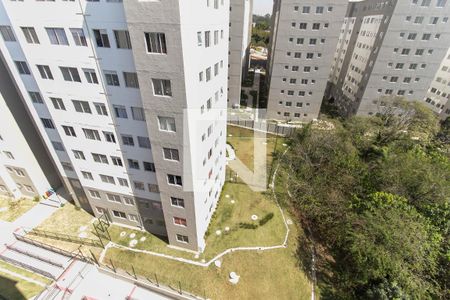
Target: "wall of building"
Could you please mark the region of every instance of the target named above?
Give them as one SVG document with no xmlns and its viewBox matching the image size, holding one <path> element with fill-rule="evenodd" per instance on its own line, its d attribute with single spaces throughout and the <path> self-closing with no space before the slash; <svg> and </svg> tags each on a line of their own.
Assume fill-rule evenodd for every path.
<svg viewBox="0 0 450 300">
<path fill-rule="evenodd" d="M 341 26 L 348 4 L 344 1 L 312 1 L 288 0 L 286 1 L 275 1 L 273 16 L 274 23 L 272 27 L 274 32 L 269 53 L 269 72 L 270 82 L 267 118 L 288 121 L 295 121 L 306 122 L 317 118 L 319 113 L 336 47 Z"/>
<path fill-rule="evenodd" d="M 450 111 L 447 110 L 446 105 L 450 100 L 450 47 L 441 63 L 433 81 L 432 82 L 424 99 L 425 104 L 432 109 L 437 113 L 441 114 L 444 118 L 449 115 L 450 115 Z"/>
</svg>

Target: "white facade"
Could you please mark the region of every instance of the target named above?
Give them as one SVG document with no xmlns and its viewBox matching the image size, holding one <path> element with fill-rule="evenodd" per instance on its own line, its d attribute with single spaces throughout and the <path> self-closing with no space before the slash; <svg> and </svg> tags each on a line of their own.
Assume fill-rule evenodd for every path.
<svg viewBox="0 0 450 300">
<path fill-rule="evenodd" d="M 448 51 L 441 63 L 433 81 L 424 100 L 427 105 L 436 112 L 441 114 L 441 117 L 444 119 L 450 115 L 450 110 L 445 105 L 450 102 L 450 47 Z"/>
<path fill-rule="evenodd" d="M 267 111 L 267 119 L 307 122 L 318 117 L 338 39 L 339 33 L 347 7 L 347 1 L 337 0 L 333 1 L 277 0 L 274 3 L 272 22 L 273 33 L 269 53 L 269 95 Z"/>
<path fill-rule="evenodd" d="M 72 189 L 71 193 L 81 206 L 97 215 L 105 213 L 115 222 L 141 227 L 159 235 L 167 235 L 171 244 L 195 250 L 204 248 L 203 236 L 224 182 L 225 146 L 226 129 L 224 116 L 219 122 L 218 114 L 225 115 L 226 102 L 228 34 L 228 1 L 189 1 L 144 2 L 132 0 L 123 3 L 103 1 L 96 2 L 83 1 L 27 2 L 5 1 L 0 6 L 0 25 L 9 26 L 15 37 L 15 41 L 0 40 L 0 48 L 19 88 L 61 172 Z M 218 180 L 204 185 L 196 184 L 211 170 Z M 43 101 L 33 100 L 28 92 L 38 92 Z M 23 63 L 27 65 L 30 74 L 20 74 Z M 208 133 L 210 123 L 215 123 L 205 142 L 201 136 Z M 205 198 L 205 188 L 211 188 L 215 193 Z M 210 47 L 205 47 L 206 31 L 209 31 Z M 198 123 L 200 117 L 217 122 Z M 209 159 L 206 153 L 211 147 L 214 151 Z M 37 66 L 49 66 L 51 78 L 44 68 Z M 205 73 L 210 68 L 210 77 Z M 29 30 L 34 27 L 35 34 Z"/>
</svg>

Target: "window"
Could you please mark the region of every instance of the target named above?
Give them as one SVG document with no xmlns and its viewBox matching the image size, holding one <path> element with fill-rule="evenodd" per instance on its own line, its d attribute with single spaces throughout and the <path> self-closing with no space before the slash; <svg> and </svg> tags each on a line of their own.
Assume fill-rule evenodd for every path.
<svg viewBox="0 0 450 300">
<path fill-rule="evenodd" d="M 151 144 L 149 138 L 147 137 L 138 136 L 137 139 L 138 139 L 138 143 L 139 147 L 144 148 L 150 149 L 151 148 Z"/>
<path fill-rule="evenodd" d="M 110 48 L 110 45 L 108 35 L 106 30 L 104 29 L 94 29 L 93 31 L 97 46 L 100 47 Z"/>
<path fill-rule="evenodd" d="M 122 135 L 121 138 L 122 136 L 122 141 L 124 145 L 133 146 L 134 146 L 134 140 L 132 136 L 130 135 Z"/>
<path fill-rule="evenodd" d="M 125 85 L 126 87 L 135 88 L 139 88 L 139 84 L 138 80 L 137 73 L 129 72 L 123 72 L 123 74 L 125 81 Z"/>
<path fill-rule="evenodd" d="M 2 36 L 5 42 L 10 41 L 16 41 L 16 39 L 10 26 L 5 25 L 1 25 L 3 26 L 0 26 L 0 33 Z"/>
<path fill-rule="evenodd" d="M 131 159 L 126 160 L 128 161 L 128 164 L 131 169 L 140 169 L 139 164 L 139 162 L 137 160 Z"/>
<path fill-rule="evenodd" d="M 133 184 L 134 184 L 134 188 L 138 190 L 143 190 L 141 191 L 145 190 L 144 184 L 145 183 L 141 182 L 134 181 Z"/>
<path fill-rule="evenodd" d="M 28 92 L 31 99 L 33 103 L 43 103 L 43 100 L 41 94 L 38 92 L 28 91 L 30 92 Z"/>
<path fill-rule="evenodd" d="M 112 156 L 111 155 L 111 160 L 113 164 L 113 165 L 118 166 L 123 166 L 122 161 L 120 157 Z"/>
<path fill-rule="evenodd" d="M 303 6 L 302 13 L 310 13 L 310 7 L 308 6 Z"/>
<path fill-rule="evenodd" d="M 214 32 L 214 45 L 218 45 L 219 41 L 219 31 L 217 30 L 215 31 Z"/>
<path fill-rule="evenodd" d="M 313 23 L 312 30 L 319 30 L 320 28 L 320 23 Z"/>
<path fill-rule="evenodd" d="M 61 164 L 64 170 L 67 171 L 74 171 L 74 170 L 71 164 L 67 162 L 61 162 Z"/>
<path fill-rule="evenodd" d="M 202 82 L 203 80 L 203 71 L 201 72 L 199 72 L 199 81 Z"/>
<path fill-rule="evenodd" d="M 63 125 L 62 127 L 66 135 L 69 136 L 76 137 L 76 134 L 74 128 L 71 126 L 65 126 Z"/>
<path fill-rule="evenodd" d="M 397 63 L 395 67 L 395 69 L 403 69 L 404 63 Z"/>
<path fill-rule="evenodd" d="M 128 181 L 126 179 L 122 178 L 117 178 L 119 183 L 119 185 L 127 187 L 129 186 L 128 183 Z"/>
<path fill-rule="evenodd" d="M 174 224 L 177 225 L 181 226 L 186 227 L 187 225 L 186 219 L 177 217 L 174 217 L 173 220 L 174 220 Z"/>
<path fill-rule="evenodd" d="M 106 105 L 102 103 L 93 102 L 95 103 L 93 103 L 96 110 L 99 115 L 103 115 L 107 116 L 108 115 L 106 107 Z"/>
<path fill-rule="evenodd" d="M 51 119 L 43 118 L 41 118 L 41 122 L 42 121 L 44 127 L 50 129 L 55 129 L 55 127 Z"/>
<path fill-rule="evenodd" d="M 207 82 L 211 80 L 211 67 L 210 67 L 206 69 L 206 80 Z"/>
<path fill-rule="evenodd" d="M 324 7 L 320 6 L 317 6 L 316 9 L 316 14 L 323 14 L 324 10 Z"/>
<path fill-rule="evenodd" d="M 107 196 L 108 201 L 114 202 L 121 203 L 121 199 L 120 196 L 113 194 L 108 193 L 106 194 Z"/>
<path fill-rule="evenodd" d="M 185 243 L 189 243 L 189 241 L 188 236 L 183 235 L 179 234 L 176 234 L 176 239 L 178 242 Z"/>
<path fill-rule="evenodd" d="M 127 205 L 134 205 L 134 201 L 133 199 L 128 197 L 124 197 L 124 203 Z"/>
<path fill-rule="evenodd" d="M 184 202 L 184 200 L 179 198 L 171 197 L 171 205 L 174 206 L 183 208 L 185 207 Z"/>
<path fill-rule="evenodd" d="M 149 162 L 145 162 L 144 160 L 143 164 L 145 172 L 146 171 L 152 172 L 156 172 L 155 166 L 154 163 Z"/>
<path fill-rule="evenodd" d="M 416 63 L 412 63 L 411 65 L 410 63 L 409 69 L 411 70 L 415 70 L 417 68 L 417 64 Z"/>
<path fill-rule="evenodd" d="M 398 77 L 396 76 L 392 76 L 390 80 L 390 82 L 397 82 L 398 81 Z"/>
<path fill-rule="evenodd" d="M 432 35 L 428 33 L 425 33 L 424 35 L 423 33 L 422 40 L 430 40 L 431 36 Z"/>
<path fill-rule="evenodd" d="M 159 128 L 162 131 L 176 132 L 175 119 L 171 117 L 162 117 L 158 116 Z"/>
<path fill-rule="evenodd" d="M 120 86 L 119 78 L 118 77 L 117 72 L 113 71 L 104 71 L 104 73 L 107 85 L 112 86 Z"/>
<path fill-rule="evenodd" d="M 205 31 L 205 48 L 211 47 L 210 46 L 210 31 Z"/>
<path fill-rule="evenodd" d="M 100 174 L 100 179 L 101 177 L 102 182 L 111 184 L 115 184 L 114 178 L 111 176 Z"/>
<path fill-rule="evenodd" d="M 171 82 L 170 80 L 160 79 L 152 79 L 154 94 L 154 95 L 165 96 L 172 97 Z"/>
<path fill-rule="evenodd" d="M 133 119 L 136 120 L 141 121 L 145 121 L 145 118 L 144 109 L 139 107 L 131 107 L 132 115 Z"/>
<path fill-rule="evenodd" d="M 31 44 L 38 44 L 40 43 L 37 35 L 34 28 L 32 27 L 21 27 L 22 30 L 24 35 L 27 42 Z"/>
<path fill-rule="evenodd" d="M 436 8 L 437 7 L 444 7 L 446 4 L 447 0 L 437 0 Z"/>
<path fill-rule="evenodd" d="M 63 77 L 65 81 L 70 81 L 81 82 L 81 79 L 78 72 L 77 68 L 69 67 L 59 67 L 62 73 Z"/>
<path fill-rule="evenodd" d="M 214 66 L 214 76 L 218 76 L 219 72 L 219 63 L 216 63 Z"/>
<path fill-rule="evenodd" d="M 307 23 L 300 23 L 299 26 L 300 29 L 305 30 L 307 29 Z"/>
<path fill-rule="evenodd" d="M 53 141 L 51 142 L 53 146 L 56 151 L 65 151 L 63 144 L 61 142 Z"/>
<path fill-rule="evenodd" d="M 424 49 L 416 49 L 415 55 L 416 55 L 420 56 L 424 54 Z"/>
<path fill-rule="evenodd" d="M 81 171 L 83 178 L 89 180 L 93 180 L 93 176 L 92 173 L 85 171 Z"/>
<path fill-rule="evenodd" d="M 100 137 L 100 136 L 97 130 L 95 130 L 83 128 L 84 129 L 82 129 L 84 133 L 86 138 L 88 139 L 95 140 L 101 140 Z"/>
<path fill-rule="evenodd" d="M 422 16 L 417 16 L 414 21 L 415 24 L 422 24 L 422 23 L 424 19 L 424 17 Z"/>
<path fill-rule="evenodd" d="M 3 151 L 6 156 L 10 159 L 15 159 L 12 153 L 8 151 Z"/>
<path fill-rule="evenodd" d="M 149 192 L 158 193 L 159 193 L 159 189 L 158 185 L 154 184 L 148 184 L 148 185 Z"/>
<path fill-rule="evenodd" d="M 73 153 L 75 158 L 81 160 L 86 160 L 83 152 L 79 150 L 72 150 Z"/>
<path fill-rule="evenodd" d="M 87 113 L 91 114 L 92 112 L 89 104 L 87 101 L 73 100 L 72 101 L 72 102 L 76 111 L 82 113 Z"/>
<path fill-rule="evenodd" d="M 69 28 L 70 31 L 72 35 L 75 45 L 80 46 L 87 46 L 86 36 L 85 35 L 82 28 Z"/>
<path fill-rule="evenodd" d="M 50 41 L 51 44 L 58 45 L 69 45 L 67 37 L 63 28 L 45 28 L 49 37 Z"/>
<path fill-rule="evenodd" d="M 55 109 L 60 110 L 66 110 L 65 106 L 62 99 L 60 98 L 58 98 L 50 97 L 50 99 Z"/>
<path fill-rule="evenodd" d="M 95 153 L 91 153 L 94 161 L 98 163 L 109 164 L 108 161 L 107 156 L 102 154 Z"/>
<path fill-rule="evenodd" d="M 128 118 L 127 113 L 125 106 L 118 105 L 114 105 L 113 108 L 115 112 L 117 118 L 123 118 L 127 119 Z"/>
<path fill-rule="evenodd" d="M 101 198 L 100 193 L 98 191 L 90 190 L 89 191 L 89 192 L 91 196 L 91 197 L 99 199 Z"/>
<path fill-rule="evenodd" d="M 113 30 L 114 34 L 117 48 L 122 49 L 131 49 L 132 47 L 130 38 L 129 33 L 127 30 Z"/>
<path fill-rule="evenodd" d="M 436 25 L 438 23 L 439 19 L 439 17 L 431 17 L 429 23 L 430 24 Z"/>
<path fill-rule="evenodd" d="M 94 69 L 82 69 L 85 75 L 86 79 L 89 82 L 87 83 L 98 84 L 98 81 L 96 73 Z"/>
<path fill-rule="evenodd" d="M 164 159 L 170 160 L 179 161 L 179 153 L 177 149 L 167 148 L 163 148 L 163 153 Z"/>
<path fill-rule="evenodd" d="M 113 210 L 113 215 L 118 218 L 126 219 L 126 214 L 124 212 Z"/>
<path fill-rule="evenodd" d="M 19 74 L 26 75 L 30 75 L 31 73 L 26 62 L 24 61 L 14 61 L 17 69 L 19 73 Z"/>
<path fill-rule="evenodd" d="M 408 37 L 406 38 L 409 40 L 415 40 L 417 36 L 417 34 L 415 33 L 409 33 Z"/>
<path fill-rule="evenodd" d="M 198 46 L 202 46 L 202 32 L 197 32 L 197 44 Z"/>
<path fill-rule="evenodd" d="M 405 49 L 407 48 L 403 49 L 402 50 L 401 55 L 409 55 L 410 51 L 410 49 Z"/>
<path fill-rule="evenodd" d="M 146 32 L 145 35 L 146 44 L 148 53 L 156 53 L 167 54 L 166 42 L 165 35 L 164 33 L 148 32 Z M 201 44 L 201 32 L 200 34 L 200 46 Z"/>
<path fill-rule="evenodd" d="M 430 6 L 431 0 L 422 0 L 421 6 Z"/>
<path fill-rule="evenodd" d="M 107 132 L 103 131 L 103 133 L 104 137 L 107 142 L 116 143 L 115 137 L 113 133 L 111 132 Z"/>
<path fill-rule="evenodd" d="M 51 71 L 49 66 L 40 65 L 36 65 L 40 74 L 41 74 L 42 79 L 49 79 L 53 80 L 53 75 Z"/>
<path fill-rule="evenodd" d="M 167 178 L 168 184 L 180 186 L 182 186 L 182 180 L 181 176 L 169 174 L 168 173 Z"/>
</svg>

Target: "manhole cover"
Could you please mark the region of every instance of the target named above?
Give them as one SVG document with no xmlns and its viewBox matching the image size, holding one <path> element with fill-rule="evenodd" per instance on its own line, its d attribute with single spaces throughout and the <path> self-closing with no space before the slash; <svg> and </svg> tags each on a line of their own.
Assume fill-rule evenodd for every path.
<svg viewBox="0 0 450 300">
<path fill-rule="evenodd" d="M 216 233 L 216 235 L 219 235 L 217 236 L 221 235 L 222 231 L 221 233 L 221 230 L 217 230 Z"/>
<path fill-rule="evenodd" d="M 134 233 L 132 233 L 128 236 L 132 239 L 136 237 L 136 234 Z"/>
<path fill-rule="evenodd" d="M 135 247 L 137 245 L 138 241 L 135 239 L 131 241 L 130 240 L 129 246 L 131 247 Z"/>
<path fill-rule="evenodd" d="M 252 215 L 251 218 L 254 222 L 255 221 L 258 219 L 258 216 L 256 215 Z"/>
</svg>

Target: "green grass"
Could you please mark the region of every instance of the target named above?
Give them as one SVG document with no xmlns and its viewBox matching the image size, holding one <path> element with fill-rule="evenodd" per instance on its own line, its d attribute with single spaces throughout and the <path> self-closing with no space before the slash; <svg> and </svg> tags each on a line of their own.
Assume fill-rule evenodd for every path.
<svg viewBox="0 0 450 300">
<path fill-rule="evenodd" d="M 14 221 L 35 206 L 38 202 L 28 199 L 13 200 L 13 199 L 0 198 L 0 208 L 8 208 L 8 210 L 0 212 L 0 220 L 10 222 Z"/>
<path fill-rule="evenodd" d="M 290 225 L 292 230 L 287 248 L 261 252 L 254 251 L 250 252 L 234 252 L 222 258 L 222 268 L 217 268 L 213 265 L 207 268 L 199 267 L 156 257 L 117 249 L 111 249 L 107 252 L 105 262 L 112 258 L 115 267 L 123 269 L 131 273 L 131 265 L 133 265 L 137 274 L 141 275 L 154 280 L 156 274 L 160 283 L 177 288 L 180 282 L 183 290 L 213 299 L 310 299 L 311 295 L 310 283 L 298 266 L 296 255 L 297 239 L 296 225 Z M 228 280 L 229 273 L 233 271 L 241 276 L 238 285 L 232 285 Z"/>
<path fill-rule="evenodd" d="M 28 299 L 36 295 L 41 292 L 44 288 L 41 286 L 31 282 L 24 280 L 12 275 L 5 273 L 0 270 L 0 295 L 6 299 L 11 300 L 15 300 Z M 30 278 L 38 281 L 46 285 L 50 284 L 51 282 L 49 279 L 23 269 L 17 267 L 7 263 L 0 261 L 0 268 L 5 269 Z"/>
<path fill-rule="evenodd" d="M 63 207 L 59 209 L 43 222 L 39 225 L 36 229 L 78 237 L 81 232 L 80 227 L 84 226 L 88 227 L 85 231 L 87 235 L 86 238 L 98 240 L 95 234 L 95 230 L 92 224 L 94 217 L 82 209 L 79 209 L 71 203 L 66 203 Z M 41 242 L 46 243 L 67 251 L 73 252 L 77 251 L 81 244 L 32 235 L 29 234 L 28 237 Z M 80 250 L 87 256 L 91 256 L 89 250 L 98 256 L 102 249 L 98 247 L 90 246 L 82 246 Z M 106 239 L 104 242 L 107 243 Z"/>
</svg>

